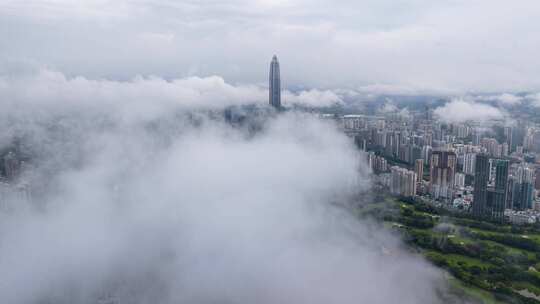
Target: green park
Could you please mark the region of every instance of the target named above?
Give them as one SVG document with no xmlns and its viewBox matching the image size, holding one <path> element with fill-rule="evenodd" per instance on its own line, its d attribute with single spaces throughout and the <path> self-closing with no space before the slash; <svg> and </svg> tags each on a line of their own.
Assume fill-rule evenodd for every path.
<svg viewBox="0 0 540 304">
<path fill-rule="evenodd" d="M 540 228 L 539 224 L 524 226 L 512 226 L 495 222 L 483 221 L 472 218 L 469 213 L 448 210 L 419 200 L 389 196 L 381 194 L 372 203 L 358 205 L 355 210 L 359 217 L 373 217 L 386 229 L 402 238 L 411 252 L 424 256 L 430 263 L 443 269 L 453 292 L 476 303 L 540 303 Z"/>
</svg>

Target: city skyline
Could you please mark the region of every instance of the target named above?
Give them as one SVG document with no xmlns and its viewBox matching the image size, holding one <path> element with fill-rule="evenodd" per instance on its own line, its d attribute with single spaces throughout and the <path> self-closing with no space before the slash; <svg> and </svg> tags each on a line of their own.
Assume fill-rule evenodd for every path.
<svg viewBox="0 0 540 304">
<path fill-rule="evenodd" d="M 0 150 L 0 304 L 176 304 L 180 303 L 289 304 L 459 304 L 540 303 L 540 62 L 538 58 L 540 7 L 538 0 L 508 1 L 351 0 L 142 0 L 9 0 L 0 2 Z"/>
</svg>

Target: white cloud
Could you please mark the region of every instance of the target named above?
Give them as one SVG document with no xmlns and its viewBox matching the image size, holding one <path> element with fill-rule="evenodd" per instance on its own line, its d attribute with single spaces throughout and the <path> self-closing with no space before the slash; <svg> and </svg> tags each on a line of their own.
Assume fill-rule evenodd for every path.
<svg viewBox="0 0 540 304">
<path fill-rule="evenodd" d="M 168 112 L 173 108 L 223 108 L 227 106 L 251 104 L 266 105 L 268 101 L 268 88 L 256 85 L 229 84 L 220 76 L 198 77 L 190 77 L 167 80 L 156 76 L 144 77 L 139 76 L 127 81 L 119 81 L 103 79 L 89 79 L 81 76 L 73 77 L 68 77 L 62 73 L 46 69 L 42 69 L 35 73 L 33 72 L 21 75 L 0 75 L 0 97 L 5 110 L 17 108 L 18 104 L 22 103 L 64 108 L 122 108 L 123 118 L 138 118 L 143 117 L 152 118 Z M 297 92 L 283 91 L 282 102 L 284 106 L 290 106 L 296 104 L 307 106 L 327 106 L 342 102 L 341 97 L 332 91 L 311 89 Z"/>
<path fill-rule="evenodd" d="M 515 105 L 520 104 L 523 100 L 523 98 L 512 94 L 505 93 L 496 97 L 497 100 L 501 103 L 505 105 Z"/>
<path fill-rule="evenodd" d="M 443 121 L 453 123 L 460 123 L 469 121 L 483 123 L 493 120 L 499 120 L 504 119 L 508 116 L 505 111 L 496 107 L 486 104 L 458 98 L 446 103 L 444 106 L 439 107 L 434 110 L 434 114 Z"/>
<path fill-rule="evenodd" d="M 331 106 L 337 104 L 342 104 L 343 102 L 342 98 L 334 92 L 329 90 L 322 90 L 313 89 L 305 91 L 301 91 L 295 94 L 287 91 L 283 94 L 282 98 L 285 103 L 289 103 L 316 107 L 320 107 Z"/>
<path fill-rule="evenodd" d="M 418 257 L 409 254 L 395 236 L 358 219 L 344 207 L 360 199 L 359 191 L 369 191 L 370 183 L 363 158 L 350 140 L 331 123 L 295 112 L 247 117 L 249 127 L 233 127 L 212 111 L 199 111 L 262 99 L 266 105 L 267 91 L 258 86 L 228 84 L 220 77 L 192 77 L 170 80 L 154 77 L 139 77 L 128 81 L 94 80 L 83 77 L 70 77 L 47 69 L 18 75 L 6 74 L 0 77 L 0 150 L 11 146 L 16 140 L 29 160 L 22 178 L 31 186 L 32 200 L 3 196 L 0 206 L 0 243 L 10 245 L 0 247 L 1 303 L 89 303 L 113 299 L 123 303 L 206 303 L 215 301 L 241 303 L 387 303 L 442 303 L 437 294 L 446 290 L 442 273 Z M 297 102 L 332 103 L 341 100 L 330 92 L 312 90 L 287 97 Z M 415 281 L 406 279 L 410 273 L 415 273 Z"/>
<path fill-rule="evenodd" d="M 399 108 L 394 104 L 392 100 L 388 99 L 387 100 L 379 110 L 380 113 L 394 113 L 399 111 Z"/>
<path fill-rule="evenodd" d="M 474 97 L 475 100 L 480 101 L 496 101 L 499 105 L 504 106 L 512 106 L 521 104 L 523 102 L 524 98 L 520 96 L 509 93 L 502 93 L 504 94 L 494 95 L 482 95 Z"/>
<path fill-rule="evenodd" d="M 403 85 L 381 84 L 372 84 L 370 85 L 361 86 L 355 89 L 359 92 L 366 94 L 387 95 L 403 95 L 407 96 L 422 95 L 454 95 L 460 93 L 457 91 L 442 87 L 426 87 L 411 85 Z"/>
<path fill-rule="evenodd" d="M 401 109 L 395 105 L 393 101 L 389 98 L 386 98 L 386 102 L 383 105 L 383 106 L 378 109 L 378 113 L 383 114 L 391 114 L 398 115 L 402 117 L 407 119 L 411 117 L 410 111 L 406 107 Z"/>
<path fill-rule="evenodd" d="M 367 174 L 351 141 L 331 124 L 298 114 L 287 114 L 262 121 L 263 130 L 251 136 L 220 121 L 201 116 L 197 125 L 189 123 L 190 113 L 182 112 L 159 114 L 149 128 L 146 120 L 133 120 L 129 124 L 116 120 L 118 108 L 50 108 L 45 103 L 23 104 L 25 116 L 14 112 L 11 121 L 0 120 L 2 126 L 18 129 L 26 143 L 36 150 L 32 162 L 36 165 L 33 182 L 48 185 L 32 201 L 38 208 L 23 209 L 20 201 L 4 201 L 2 207 L 11 207 L 11 212 L 0 211 L 0 243 L 10 245 L 0 247 L 0 268 L 2 272 L 0 303 L 90 303 L 111 298 L 122 303 L 208 303 L 213 301 L 232 303 L 396 303 L 441 303 L 437 296 L 443 274 L 400 248 L 401 244 L 390 234 L 359 221 L 353 215 L 331 203 L 346 203 L 357 191 L 368 187 Z M 88 97 L 71 94 L 72 99 Z M 415 280 L 408 279 L 411 273 L 415 274 Z"/>
</svg>

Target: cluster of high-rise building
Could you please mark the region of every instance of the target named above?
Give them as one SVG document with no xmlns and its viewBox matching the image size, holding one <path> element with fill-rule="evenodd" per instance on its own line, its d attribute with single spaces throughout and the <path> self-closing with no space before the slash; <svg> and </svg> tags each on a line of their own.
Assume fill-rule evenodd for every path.
<svg viewBox="0 0 540 304">
<path fill-rule="evenodd" d="M 447 202 L 449 206 L 458 206 L 478 217 L 500 220 L 507 218 L 513 219 L 517 222 L 529 222 L 531 219 L 524 219 L 536 210 L 540 219 L 540 200 L 536 199 L 537 190 L 540 190 L 540 164 L 536 164 L 536 154 L 540 154 L 540 126 L 533 126 L 520 122 L 513 126 L 505 126 L 503 121 L 494 123 L 488 130 L 472 123 L 444 123 L 433 118 L 432 111 L 428 107 L 424 111 L 401 113 L 401 112 L 372 115 L 349 114 L 341 116 L 333 115 L 321 115 L 321 117 L 340 120 L 344 132 L 353 138 L 358 147 L 367 152 L 367 163 L 373 173 L 387 176 L 382 179 L 392 194 L 403 196 L 413 196 L 420 195 L 439 202 Z M 276 109 L 281 109 L 281 90 L 279 61 L 274 55 L 270 64 L 269 85 L 269 104 Z"/>
<path fill-rule="evenodd" d="M 388 171 L 388 163 L 386 159 L 384 157 L 375 155 L 375 153 L 370 151 L 367 155 L 368 160 L 367 158 L 368 165 L 372 171 L 372 172 L 379 173 L 383 173 Z"/>
<path fill-rule="evenodd" d="M 374 173 L 389 175 L 383 179 L 392 194 L 407 196 L 419 196 L 453 206 L 458 205 L 478 217 L 487 217 L 497 220 L 508 219 L 509 210 L 522 213 L 511 218 L 521 219 L 529 211 L 540 210 L 540 204 L 536 194 L 540 189 L 540 164 L 536 164 L 536 153 L 540 154 L 540 128 L 521 122 L 511 127 L 505 126 L 503 122 L 495 122 L 489 127 L 475 125 L 475 123 L 445 123 L 434 119 L 429 109 L 424 111 L 410 112 L 408 116 L 387 114 L 369 115 L 348 114 L 339 117 L 344 132 L 353 138 L 359 148 L 368 152 L 368 163 Z"/>
<path fill-rule="evenodd" d="M 500 145 L 496 138 L 482 138 L 481 143 L 481 147 L 485 150 L 487 154 L 492 156 L 495 157 L 507 157 L 509 153 L 509 146 L 507 142 L 504 142 Z"/>
<path fill-rule="evenodd" d="M 391 170 L 390 181 L 390 193 L 397 195 L 410 197 L 416 195 L 416 184 L 417 186 L 416 177 L 416 172 L 408 170 L 402 167 L 397 166 L 393 166 L 389 169 Z"/>
<path fill-rule="evenodd" d="M 506 206 L 508 209 L 521 210 L 521 211 L 533 208 L 533 197 L 535 189 L 535 171 L 529 166 L 525 164 L 515 164 L 510 167 L 510 172 L 508 178 L 508 197 Z"/>
<path fill-rule="evenodd" d="M 455 173 L 456 173 L 457 157 L 453 151 L 447 150 L 432 151 L 429 164 L 430 172 L 430 193 L 436 198 L 442 197 L 443 198 L 451 198 L 453 194 Z"/>
</svg>

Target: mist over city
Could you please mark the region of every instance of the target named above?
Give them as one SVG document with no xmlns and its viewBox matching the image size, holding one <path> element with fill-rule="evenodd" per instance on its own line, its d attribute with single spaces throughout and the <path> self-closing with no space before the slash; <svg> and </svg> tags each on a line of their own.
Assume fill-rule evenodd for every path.
<svg viewBox="0 0 540 304">
<path fill-rule="evenodd" d="M 323 1 L 166 1 L 8 1 L 0 1 L 0 229 L 0 303 L 44 304 L 203 303 L 540 303 L 540 64 L 537 58 L 540 3 L 526 0 L 514 4 L 501 1 Z"/>
</svg>

